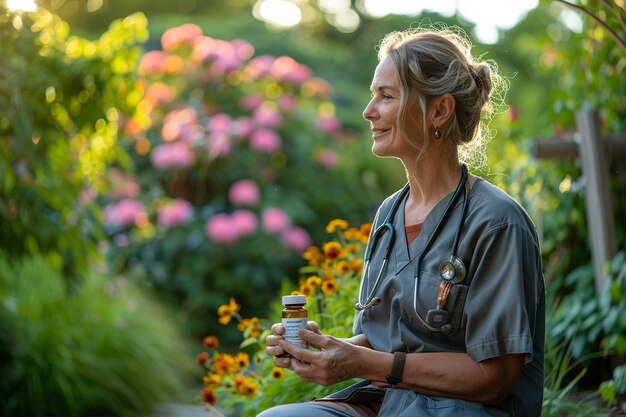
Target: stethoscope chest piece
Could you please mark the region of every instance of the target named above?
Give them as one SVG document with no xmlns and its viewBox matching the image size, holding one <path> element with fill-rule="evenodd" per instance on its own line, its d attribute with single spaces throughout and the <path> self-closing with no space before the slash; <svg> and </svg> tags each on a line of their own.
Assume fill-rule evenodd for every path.
<svg viewBox="0 0 626 417">
<path fill-rule="evenodd" d="M 461 259 L 456 256 L 452 255 L 449 260 L 441 263 L 440 268 L 440 275 L 443 280 L 449 282 L 453 284 L 457 284 L 461 282 L 465 279 L 466 273 L 466 269 L 464 264 Z"/>
</svg>

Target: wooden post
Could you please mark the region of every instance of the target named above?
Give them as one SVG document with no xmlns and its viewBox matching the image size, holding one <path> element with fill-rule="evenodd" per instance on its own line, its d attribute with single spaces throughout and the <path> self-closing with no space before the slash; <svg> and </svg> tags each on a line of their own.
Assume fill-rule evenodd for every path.
<svg viewBox="0 0 626 417">
<path fill-rule="evenodd" d="M 591 110 L 582 110 L 577 115 L 577 127 L 580 137 L 579 151 L 582 164 L 582 170 L 585 180 L 585 201 L 589 235 L 589 242 L 592 258 L 597 293 L 601 294 L 605 283 L 604 266 L 616 254 L 616 245 L 614 231 L 614 223 L 607 171 L 608 161 L 605 144 L 600 133 L 599 121 L 597 113 Z"/>
</svg>

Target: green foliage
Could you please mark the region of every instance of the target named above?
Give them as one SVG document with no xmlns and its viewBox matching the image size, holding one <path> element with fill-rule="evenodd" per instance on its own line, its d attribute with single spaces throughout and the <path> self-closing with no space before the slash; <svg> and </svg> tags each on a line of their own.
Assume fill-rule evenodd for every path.
<svg viewBox="0 0 626 417">
<path fill-rule="evenodd" d="M 86 270 L 90 257 L 95 254 L 97 238 L 102 236 L 98 212 L 91 196 L 102 188 L 99 180 L 110 162 L 124 158 L 116 146 L 119 112 L 129 112 L 137 103 L 134 67 L 140 52 L 139 43 L 147 34 L 145 17 L 138 14 L 114 23 L 100 39 L 92 42 L 69 34 L 69 25 L 45 10 L 30 14 L 12 14 L 0 6 L 0 46 L 4 55 L 0 65 L 0 232 L 0 251 L 14 257 L 27 256 L 34 253 L 60 254 L 65 276 L 72 278 Z"/>
<path fill-rule="evenodd" d="M 69 293 L 55 259 L 35 255 L 18 262 L 0 258 L 0 320 L 2 331 L 0 335 L 0 374 L 0 395 L 3 399 L 0 410 L 3 415 L 114 415 L 123 416 L 149 412 L 155 402 L 183 398 L 185 385 L 189 380 L 193 363 L 183 356 L 191 350 L 172 318 L 172 314 L 146 295 L 146 289 L 122 278 L 112 281 L 95 272 L 85 276 L 84 284 Z"/>
<path fill-rule="evenodd" d="M 598 410 L 598 406 L 590 401 L 593 394 L 589 394 L 585 397 L 581 397 L 576 390 L 576 386 L 587 372 L 587 368 L 579 368 L 595 355 L 591 355 L 575 360 L 571 354 L 571 344 L 565 342 L 555 345 L 553 341 L 548 338 L 546 347 L 544 367 L 546 371 L 542 412 L 542 417 L 557 417 L 565 415 L 574 415 L 582 417 L 607 417 L 611 414 L 605 410 Z"/>
</svg>

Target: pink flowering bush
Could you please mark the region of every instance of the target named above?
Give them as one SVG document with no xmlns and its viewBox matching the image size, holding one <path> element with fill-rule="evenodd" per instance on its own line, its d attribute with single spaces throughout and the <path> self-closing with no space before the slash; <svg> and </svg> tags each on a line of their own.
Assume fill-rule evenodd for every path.
<svg viewBox="0 0 626 417">
<path fill-rule="evenodd" d="M 349 139 L 335 115 L 332 88 L 328 82 L 315 76 L 310 68 L 287 56 L 255 55 L 253 46 L 245 40 L 226 41 L 206 36 L 201 28 L 190 23 L 166 31 L 161 38 L 162 49 L 145 52 L 139 67 L 143 91 L 135 113 L 122 117 L 123 145 L 131 157 L 128 170 L 112 172 L 109 198 L 104 209 L 111 244 L 109 252 L 115 265 L 144 273 L 157 287 L 175 296 L 180 307 L 188 314 L 202 318 L 197 330 L 201 332 L 211 331 L 208 317 L 232 295 L 261 314 L 268 304 L 265 296 L 274 297 L 282 281 L 293 274 L 300 263 L 300 253 L 310 247 L 329 219 L 349 210 L 364 210 L 344 197 L 346 187 L 339 182 L 337 168 L 342 147 Z"/>
</svg>

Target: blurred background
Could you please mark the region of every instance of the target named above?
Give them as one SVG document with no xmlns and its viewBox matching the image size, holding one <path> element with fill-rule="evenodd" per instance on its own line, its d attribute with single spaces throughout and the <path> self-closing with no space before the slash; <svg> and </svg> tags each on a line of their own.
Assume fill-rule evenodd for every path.
<svg viewBox="0 0 626 417">
<path fill-rule="evenodd" d="M 494 61 L 511 86 L 491 126 L 494 136 L 488 146 L 488 160 L 473 171 L 507 191 L 526 208 L 540 231 L 548 293 L 548 335 L 545 415 L 609 415 L 623 408 L 626 385 L 626 235 L 626 179 L 624 163 L 626 136 L 626 13 L 623 0 L 522 1 L 278 0 L 125 0 L 0 0 L 0 411 L 6 415 L 147 415 L 162 401 L 196 404 L 201 379 L 195 359 L 205 335 L 217 335 L 224 349 L 237 349 L 239 332 L 219 324 L 217 309 L 234 298 L 250 316 L 269 318 L 285 284 L 297 281 L 303 251 L 328 239 L 324 227 L 338 217 L 356 226 L 371 222 L 378 203 L 406 181 L 399 162 L 373 158 L 369 128 L 360 115 L 370 97 L 369 86 L 376 63 L 376 45 L 387 32 L 439 22 L 464 28 L 474 43 L 474 55 Z M 590 109 L 600 152 L 591 172 L 582 157 L 581 114 Z"/>
</svg>

